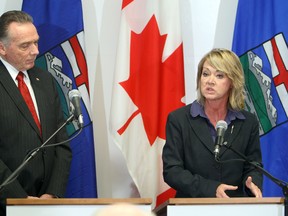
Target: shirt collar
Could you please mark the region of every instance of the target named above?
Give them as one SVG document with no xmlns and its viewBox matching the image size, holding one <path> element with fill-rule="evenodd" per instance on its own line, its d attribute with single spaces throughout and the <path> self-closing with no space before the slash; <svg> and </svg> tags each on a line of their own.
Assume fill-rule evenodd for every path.
<svg viewBox="0 0 288 216">
<path fill-rule="evenodd" d="M 19 72 L 18 70 L 9 63 L 2 58 L 0 57 L 1 60 L 4 65 L 8 71 L 10 75 L 14 81 L 15 82 L 16 82 L 16 78 Z M 28 79 L 29 81 L 29 77 L 27 71 L 22 71 L 24 75 L 25 79 Z"/>
<path fill-rule="evenodd" d="M 208 119 L 207 115 L 205 114 L 203 105 L 201 105 L 196 99 L 192 104 L 190 109 L 190 113 L 192 117 L 200 116 L 204 118 Z M 225 120 L 229 126 L 230 122 L 231 124 L 231 121 L 235 120 L 236 118 L 241 119 L 245 119 L 245 117 L 242 112 L 229 109 L 228 108 L 228 112 L 226 117 Z"/>
</svg>

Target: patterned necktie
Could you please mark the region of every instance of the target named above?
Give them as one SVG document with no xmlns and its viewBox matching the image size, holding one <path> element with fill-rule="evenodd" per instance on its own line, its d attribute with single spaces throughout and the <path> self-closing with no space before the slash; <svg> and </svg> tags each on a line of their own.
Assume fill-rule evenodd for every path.
<svg viewBox="0 0 288 216">
<path fill-rule="evenodd" d="M 24 76 L 23 72 L 20 71 L 17 76 L 16 78 L 18 82 L 18 88 L 24 99 L 30 111 L 37 126 L 41 134 L 41 127 L 40 122 L 37 115 L 32 98 L 31 97 L 29 90 L 23 79 L 24 77 Z"/>
</svg>

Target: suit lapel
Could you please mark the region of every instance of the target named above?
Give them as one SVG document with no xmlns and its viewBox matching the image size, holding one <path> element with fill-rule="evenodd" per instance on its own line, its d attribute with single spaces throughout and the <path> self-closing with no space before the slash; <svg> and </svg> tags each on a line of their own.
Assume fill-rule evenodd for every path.
<svg viewBox="0 0 288 216">
<path fill-rule="evenodd" d="M 10 97 L 17 107 L 20 113 L 22 113 L 23 117 L 27 120 L 33 129 L 40 135 L 39 129 L 38 129 L 36 124 L 23 98 L 14 81 L 11 77 L 5 66 L 4 66 L 2 62 L 0 64 L 0 72 L 1 70 L 0 77 L 0 82 L 6 92 Z"/>
<path fill-rule="evenodd" d="M 45 138 L 45 134 L 46 128 L 45 129 L 46 123 L 45 125 L 46 120 L 45 109 L 46 105 L 45 104 L 45 95 L 43 91 L 42 85 L 45 85 L 44 80 L 43 80 L 39 77 L 39 73 L 32 69 L 31 69 L 27 71 L 28 73 L 32 88 L 33 88 L 34 93 L 37 103 L 39 117 L 42 130 L 42 135 L 43 139 Z"/>
<path fill-rule="evenodd" d="M 215 143 L 214 143 L 208 127 L 207 123 L 205 119 L 201 117 L 197 117 L 193 119 L 192 123 L 190 114 L 187 114 L 187 119 L 188 117 L 191 126 L 199 140 L 201 140 L 201 141 L 205 147 L 214 154 Z M 243 122 L 241 121 L 233 121 L 229 124 L 228 128 L 225 133 L 224 138 L 224 144 L 226 141 L 228 145 L 231 145 L 238 134 L 242 126 Z M 220 148 L 220 156 L 225 153 L 228 149 L 224 147 Z"/>
<path fill-rule="evenodd" d="M 204 146 L 213 153 L 214 149 L 214 145 L 213 140 L 211 135 L 207 124 L 205 119 L 201 117 L 196 117 L 193 121 L 192 123 L 190 114 L 188 114 L 187 117 L 189 120 L 191 126 L 199 140 L 203 143 Z"/>
<path fill-rule="evenodd" d="M 232 145 L 232 144 L 234 140 L 237 136 L 240 131 L 241 128 L 243 123 L 242 121 L 232 121 L 229 125 L 229 126 L 225 133 L 224 138 L 224 144 L 226 141 L 227 145 Z M 222 147 L 220 150 L 220 156 L 225 153 L 228 149 L 226 147 Z"/>
</svg>

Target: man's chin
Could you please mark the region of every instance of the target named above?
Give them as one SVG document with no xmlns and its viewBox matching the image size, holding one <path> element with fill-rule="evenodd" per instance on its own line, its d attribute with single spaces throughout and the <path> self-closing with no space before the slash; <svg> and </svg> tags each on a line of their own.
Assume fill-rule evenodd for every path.
<svg viewBox="0 0 288 216">
<path fill-rule="evenodd" d="M 35 63 L 28 63 L 30 64 L 26 64 L 26 70 L 28 70 L 34 67 Z"/>
</svg>

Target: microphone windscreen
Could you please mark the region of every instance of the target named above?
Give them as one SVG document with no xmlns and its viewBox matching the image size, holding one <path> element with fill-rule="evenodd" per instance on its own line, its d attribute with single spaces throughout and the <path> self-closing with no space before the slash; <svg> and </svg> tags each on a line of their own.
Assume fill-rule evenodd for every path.
<svg viewBox="0 0 288 216">
<path fill-rule="evenodd" d="M 74 89 L 70 91 L 69 92 L 68 94 L 70 102 L 74 96 L 75 97 L 76 95 L 76 97 L 80 97 L 81 99 L 81 95 L 80 92 L 76 89 Z"/>
<path fill-rule="evenodd" d="M 216 129 L 221 128 L 225 130 L 225 132 L 228 126 L 226 122 L 227 121 L 221 120 L 217 122 L 216 125 Z"/>
</svg>

